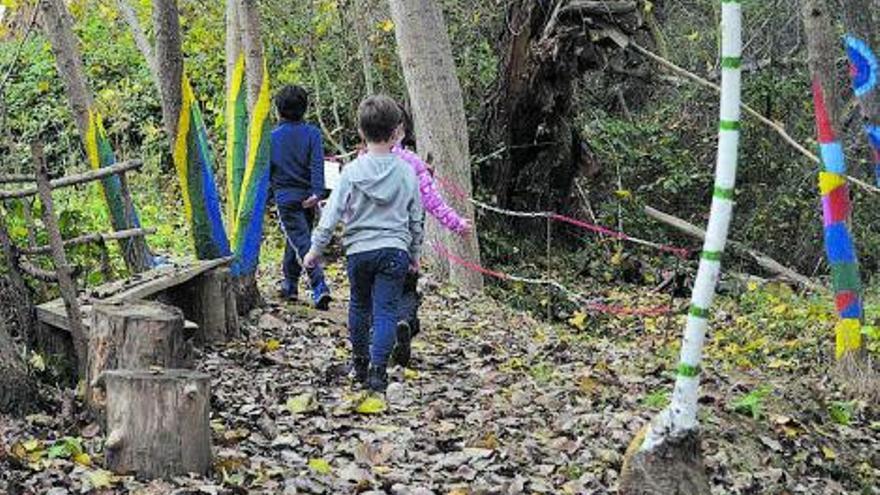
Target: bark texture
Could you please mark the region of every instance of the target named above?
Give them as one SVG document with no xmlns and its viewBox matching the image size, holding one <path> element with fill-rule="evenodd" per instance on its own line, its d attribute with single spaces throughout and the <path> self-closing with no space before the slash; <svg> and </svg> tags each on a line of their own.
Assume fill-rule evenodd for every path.
<svg viewBox="0 0 880 495">
<path fill-rule="evenodd" d="M 87 398 L 93 410 L 99 412 L 103 410 L 106 400 L 104 388 L 99 385 L 103 372 L 115 369 L 147 369 L 153 366 L 165 368 L 191 368 L 192 362 L 189 347 L 184 337 L 184 317 L 182 311 L 177 308 L 154 302 L 139 301 L 119 305 L 99 304 L 94 306 L 89 334 L 88 364 L 86 381 L 89 392 Z"/>
<path fill-rule="evenodd" d="M 153 7 L 153 23 L 155 31 L 155 41 L 156 47 L 155 54 L 163 116 L 163 121 L 173 149 L 177 134 L 177 130 L 182 102 L 183 57 L 181 47 L 180 21 L 176 0 L 155 0 Z"/>
<path fill-rule="evenodd" d="M 247 90 L 248 112 L 253 116 L 253 110 L 259 95 L 263 80 L 264 54 L 262 40 L 260 15 L 257 0 L 239 0 L 239 19 L 242 36 L 242 43 L 245 54 L 246 80 Z"/>
<path fill-rule="evenodd" d="M 106 467 L 117 473 L 132 473 L 142 478 L 168 478 L 189 473 L 206 474 L 211 467 L 211 434 L 209 422 L 210 392 L 210 377 L 202 373 L 184 370 L 169 370 L 156 372 L 144 370 L 114 370 L 105 373 L 107 392 L 107 416 Z"/>
<path fill-rule="evenodd" d="M 472 193 L 472 181 L 467 126 L 461 89 L 453 59 L 451 45 L 440 4 L 432 0 L 389 0 L 395 28 L 398 54 L 402 65 L 413 113 L 419 154 L 427 161 L 434 164 L 438 180 L 455 183 L 469 197 Z M 435 220 L 428 219 L 428 243 L 436 242 L 449 247 L 452 253 L 471 262 L 480 263 L 480 253 L 476 233 L 463 239 L 446 233 Z M 438 256 L 433 259 L 441 274 L 448 273 L 450 282 L 467 289 L 481 290 L 483 282 L 481 275 Z M 466 199 L 449 197 L 450 203 L 463 217 L 473 220 L 473 207 Z M 425 255 L 433 253 L 431 246 L 425 246 Z"/>
<path fill-rule="evenodd" d="M 709 495 L 711 492 L 702 457 L 700 435 L 693 430 L 685 435 L 669 439 L 657 448 L 650 451 L 638 451 L 625 461 L 622 471 L 622 481 L 619 492 L 623 495 Z"/>
<path fill-rule="evenodd" d="M 487 149 L 506 148 L 506 154 L 481 173 L 481 181 L 497 196 L 499 204 L 506 208 L 529 210 L 567 210 L 573 182 L 576 176 L 593 168 L 587 147 L 572 124 L 572 101 L 575 82 L 585 73 L 609 63 L 618 47 L 610 38 L 612 32 L 635 33 L 643 24 L 635 2 L 557 0 L 553 1 L 515 0 L 509 3 L 507 21 L 499 37 L 501 58 L 496 88 L 486 103 L 484 120 L 489 131 L 479 139 Z"/>
<path fill-rule="evenodd" d="M 182 309 L 187 319 L 197 324 L 198 329 L 194 337 L 196 345 L 225 343 L 239 337 L 239 322 L 237 309 L 236 286 L 229 269 L 224 267 L 206 272 L 186 284 L 172 289 L 163 298 L 168 304 L 172 304 Z"/>
</svg>

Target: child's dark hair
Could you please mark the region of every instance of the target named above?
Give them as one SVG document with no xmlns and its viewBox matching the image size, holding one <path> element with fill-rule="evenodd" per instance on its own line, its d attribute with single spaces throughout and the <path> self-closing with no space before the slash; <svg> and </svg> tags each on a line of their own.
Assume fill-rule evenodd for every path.
<svg viewBox="0 0 880 495">
<path fill-rule="evenodd" d="M 295 122 L 302 120 L 308 106 L 308 95 L 304 88 L 294 85 L 286 85 L 277 94 L 275 98 L 275 105 L 279 115 L 282 119 Z"/>
<path fill-rule="evenodd" d="M 414 124 L 411 112 L 407 103 L 403 102 L 398 102 L 402 113 L 402 120 L 404 135 L 401 145 L 407 148 L 414 148 L 416 143 L 415 140 Z"/>
<path fill-rule="evenodd" d="M 360 105 L 358 111 L 359 128 L 367 142 L 385 142 L 391 139 L 397 127 L 402 123 L 403 115 L 397 102 L 385 95 L 374 95 L 366 98 Z"/>
</svg>

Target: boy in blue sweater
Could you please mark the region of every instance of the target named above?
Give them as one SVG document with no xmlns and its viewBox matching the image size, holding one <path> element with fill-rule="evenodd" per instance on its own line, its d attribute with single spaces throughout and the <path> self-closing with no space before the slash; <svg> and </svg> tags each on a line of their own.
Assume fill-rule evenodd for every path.
<svg viewBox="0 0 880 495">
<path fill-rule="evenodd" d="M 322 252 L 329 243 L 337 223 L 344 222 L 343 243 L 347 257 L 347 269 L 351 286 L 348 324 L 353 351 L 355 378 L 374 392 L 384 392 L 387 387 L 387 365 L 396 340 L 399 306 L 405 278 L 408 271 L 418 271 L 424 218 L 416 175 L 409 165 L 391 152 L 400 137 L 402 115 L 396 102 L 385 96 L 371 96 L 362 102 L 358 110 L 359 130 L 367 145 L 367 152 L 344 168 L 337 188 L 333 190 L 329 202 L 313 235 L 311 249 L 303 260 L 306 267 L 317 266 Z"/>
<path fill-rule="evenodd" d="M 321 133 L 318 129 L 302 120 L 308 105 L 308 96 L 304 89 L 298 86 L 284 86 L 276 96 L 275 103 L 280 122 L 271 135 L 271 185 L 286 239 L 283 263 L 284 280 L 281 289 L 282 297 L 293 300 L 297 299 L 298 283 L 302 270 L 301 260 L 311 248 L 311 231 L 318 202 L 326 196 L 324 181 L 324 157 Z M 330 295 L 321 266 L 316 265 L 308 270 L 314 305 L 322 311 L 329 307 Z"/>
</svg>

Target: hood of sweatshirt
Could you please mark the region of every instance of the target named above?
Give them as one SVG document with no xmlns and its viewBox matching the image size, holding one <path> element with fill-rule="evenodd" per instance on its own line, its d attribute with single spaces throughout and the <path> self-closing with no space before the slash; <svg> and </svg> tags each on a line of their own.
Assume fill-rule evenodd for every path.
<svg viewBox="0 0 880 495">
<path fill-rule="evenodd" d="M 353 170 L 350 179 L 353 187 L 357 189 L 377 203 L 384 205 L 390 203 L 403 185 L 394 171 L 396 167 L 401 163 L 393 154 L 381 155 L 368 154 L 361 157 L 361 166 Z"/>
</svg>

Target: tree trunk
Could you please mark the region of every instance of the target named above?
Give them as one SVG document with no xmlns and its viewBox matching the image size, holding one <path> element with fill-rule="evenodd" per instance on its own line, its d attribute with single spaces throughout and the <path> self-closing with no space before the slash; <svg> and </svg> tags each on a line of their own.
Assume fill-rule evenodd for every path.
<svg viewBox="0 0 880 495">
<path fill-rule="evenodd" d="M 241 185 L 245 170 L 247 155 L 247 128 L 248 124 L 247 95 L 244 83 L 245 57 L 242 48 L 242 32 L 239 11 L 239 0 L 227 0 L 226 7 L 226 84 L 227 98 L 226 105 L 227 133 L 226 137 L 227 217 L 230 232 L 234 232 L 234 227 L 237 220 Z"/>
<path fill-rule="evenodd" d="M 351 8 L 350 22 L 355 32 L 358 48 L 358 54 L 360 59 L 364 81 L 365 94 L 371 95 L 375 93 L 375 87 L 373 69 L 373 56 L 372 49 L 369 38 L 369 31 L 368 27 L 373 25 L 372 18 L 370 14 L 373 11 L 364 4 L 370 0 L 353 0 L 353 4 Z"/>
<path fill-rule="evenodd" d="M 605 42 L 611 31 L 618 30 L 631 33 L 642 26 L 635 2 L 578 2 L 571 0 L 536 2 L 532 0 L 515 0 L 509 3 L 507 20 L 499 37 L 501 59 L 496 87 L 484 106 L 485 134 L 478 138 L 483 147 L 494 150 L 502 145 L 505 152 L 492 166 L 484 167 L 480 179 L 495 196 L 502 207 L 523 210 L 565 210 L 569 208 L 573 179 L 591 166 L 586 147 L 572 123 L 573 84 L 586 72 L 607 65 L 614 54 L 600 52 L 607 47 L 606 51 L 617 50 L 617 45 Z"/>
<path fill-rule="evenodd" d="M 206 474 L 211 467 L 211 432 L 209 422 L 210 392 L 210 377 L 204 373 L 182 370 L 151 371 L 147 370 L 113 370 L 105 373 L 107 392 L 107 440 L 105 446 L 107 468 L 117 473 L 133 473 L 142 479 L 168 478 L 189 473 Z"/>
<path fill-rule="evenodd" d="M 461 89 L 452 56 L 452 49 L 441 7 L 438 2 L 427 0 L 389 0 L 395 27 L 398 54 L 401 62 L 412 107 L 419 153 L 429 162 L 435 164 L 438 180 L 454 182 L 469 197 L 472 193 L 472 183 L 467 126 Z M 450 247 L 452 253 L 473 263 L 480 263 L 480 253 L 476 232 L 463 239 L 445 232 L 435 220 L 428 219 L 428 239 Z M 483 284 L 482 275 L 437 256 L 434 261 L 442 274 L 448 273 L 450 282 L 467 289 L 480 290 Z M 465 198 L 450 198 L 452 206 L 465 217 L 474 220 L 473 207 Z"/>
<path fill-rule="evenodd" d="M 70 106 L 91 166 L 95 169 L 112 165 L 116 162 L 110 143 L 105 133 L 100 115 L 94 107 L 92 95 L 88 88 L 77 40 L 73 32 L 71 20 L 62 0 L 46 0 L 41 2 L 43 29 L 52 46 L 59 74 L 64 82 Z M 140 224 L 136 211 L 126 211 L 123 202 L 121 185 L 118 177 L 108 177 L 102 181 L 103 190 L 112 225 L 116 231 L 138 228 Z M 142 272 L 153 265 L 153 259 L 143 236 L 120 241 L 121 250 L 127 266 L 132 273 Z"/>
<path fill-rule="evenodd" d="M 621 477 L 621 493 L 628 495 L 655 494 L 708 495 L 710 491 L 699 451 L 700 447 L 697 416 L 702 354 L 716 287 L 721 271 L 721 261 L 727 242 L 729 227 L 733 211 L 740 128 L 742 34 L 741 21 L 741 3 L 721 0 L 721 58 L 722 76 L 718 147 L 713 198 L 703 249 L 687 318 L 673 393 L 670 403 L 646 428 L 643 439 L 636 438 L 628 451 Z"/>
<path fill-rule="evenodd" d="M 29 375 L 26 364 L 21 358 L 8 331 L 8 326 L 5 321 L 0 321 L 0 414 L 13 414 L 18 415 L 25 414 L 33 410 L 36 405 L 36 384 L 34 378 Z"/>
<path fill-rule="evenodd" d="M 182 309 L 186 318 L 198 325 L 198 330 L 194 336 L 195 344 L 200 345 L 222 344 L 239 337 L 239 322 L 237 308 L 237 287 L 228 268 L 223 267 L 211 270 L 180 286 L 172 288 L 160 299 Z"/>
<path fill-rule="evenodd" d="M 847 31 L 844 42 L 851 66 L 852 85 L 855 93 L 858 98 L 867 136 L 872 153 L 875 175 L 875 183 L 880 186 L 880 90 L 878 86 L 880 75 L 876 51 L 879 47 L 873 19 L 870 13 L 874 11 L 870 0 L 848 0 L 841 3 Z"/>
<path fill-rule="evenodd" d="M 862 350 L 861 325 L 863 319 L 862 290 L 857 255 L 848 225 L 851 211 L 850 196 L 846 178 L 846 165 L 842 144 L 838 137 L 840 107 L 835 56 L 838 51 L 834 38 L 832 19 L 825 0 L 803 0 L 802 6 L 812 83 L 817 132 L 824 170 L 819 175 L 820 190 L 822 195 L 826 252 L 831 269 L 836 305 L 840 319 L 836 327 L 836 356 L 838 361 L 851 354 L 856 355 Z"/>
<path fill-rule="evenodd" d="M 128 2 L 131 0 L 117 0 L 117 5 L 123 18 L 131 30 L 136 45 L 145 58 L 147 62 L 154 84 L 158 91 L 160 88 L 158 76 L 159 72 L 156 59 L 151 45 L 142 27 L 135 8 Z"/>
<path fill-rule="evenodd" d="M 238 310 L 244 314 L 260 303 L 261 299 L 255 278 L 258 265 L 262 239 L 263 222 L 268 192 L 270 168 L 270 115 L 271 103 L 268 74 L 263 52 L 260 15 L 256 0 L 239 0 L 238 10 L 244 51 L 248 109 L 249 117 L 246 165 L 244 171 L 238 203 L 238 212 L 233 231 L 233 242 L 236 259 L 233 268 L 233 274 L 238 280 Z"/>
<path fill-rule="evenodd" d="M 165 368 L 190 368 L 192 363 L 188 345 L 184 337 L 184 318 L 181 309 L 154 302 L 142 301 L 119 305 L 97 304 L 93 308 L 89 337 L 86 383 L 88 392 L 87 399 L 93 411 L 100 413 L 106 405 L 104 389 L 100 384 L 104 372 L 116 369 L 147 369 L 153 366 Z"/>
<path fill-rule="evenodd" d="M 179 14 L 175 0 L 160 0 L 154 3 L 153 15 L 156 34 L 156 55 L 160 93 L 165 127 L 169 137 L 173 159 L 180 181 L 186 216 L 189 223 L 197 258 L 204 260 L 215 259 L 228 256 L 230 252 L 229 242 L 223 221 L 219 195 L 214 179 L 214 156 L 208 141 L 208 135 L 199 106 L 190 84 L 183 71 Z"/>
<path fill-rule="evenodd" d="M 182 103 L 183 58 L 181 50 L 181 40 L 179 14 L 176 0 L 155 0 L 153 7 L 153 20 L 156 48 L 155 53 L 157 76 L 160 88 L 160 98 L 162 107 L 164 124 L 170 140 L 172 149 L 174 149 Z"/>
</svg>

